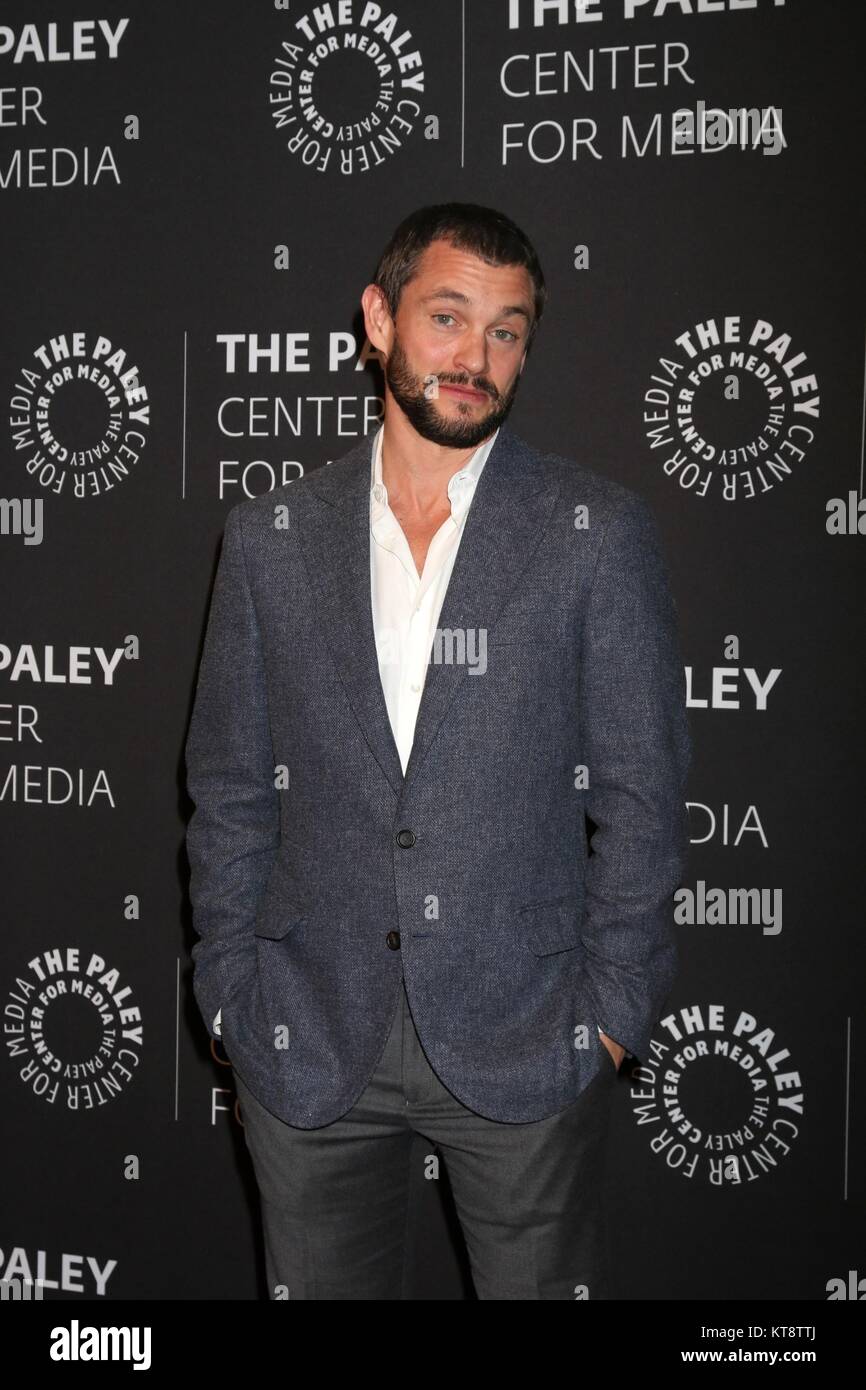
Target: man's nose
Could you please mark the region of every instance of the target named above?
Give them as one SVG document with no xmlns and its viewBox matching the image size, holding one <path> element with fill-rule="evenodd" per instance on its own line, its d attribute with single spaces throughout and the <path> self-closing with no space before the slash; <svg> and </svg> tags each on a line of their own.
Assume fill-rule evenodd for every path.
<svg viewBox="0 0 866 1390">
<path fill-rule="evenodd" d="M 485 373 L 488 365 L 487 360 L 487 344 L 483 333 L 467 333 L 461 340 L 456 349 L 454 359 L 455 370 L 465 372 L 471 377 L 479 376 Z"/>
</svg>

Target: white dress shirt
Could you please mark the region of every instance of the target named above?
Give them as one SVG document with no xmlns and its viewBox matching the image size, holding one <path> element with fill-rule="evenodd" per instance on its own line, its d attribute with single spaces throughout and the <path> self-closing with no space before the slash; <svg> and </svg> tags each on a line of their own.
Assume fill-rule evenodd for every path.
<svg viewBox="0 0 866 1390">
<path fill-rule="evenodd" d="M 468 463 L 449 479 L 447 490 L 452 512 L 432 537 L 420 577 L 404 532 L 389 505 L 387 490 L 383 482 L 381 454 L 383 430 L 380 426 L 375 438 L 371 464 L 370 533 L 371 604 L 380 675 L 389 717 L 404 773 L 409 759 L 434 636 L 475 489 L 499 430 L 477 448 Z"/>
<path fill-rule="evenodd" d="M 381 456 L 383 427 L 379 426 L 372 449 L 370 496 L 370 575 L 373 624 L 381 680 L 391 727 L 405 774 L 414 738 L 416 721 L 439 617 L 476 487 L 499 430 L 478 447 L 467 464 L 449 479 L 447 491 L 452 510 L 431 540 L 420 577 L 403 530 L 389 505 L 387 489 L 383 481 Z M 215 1031 L 219 1034 L 221 1010 L 215 1021 Z"/>
</svg>

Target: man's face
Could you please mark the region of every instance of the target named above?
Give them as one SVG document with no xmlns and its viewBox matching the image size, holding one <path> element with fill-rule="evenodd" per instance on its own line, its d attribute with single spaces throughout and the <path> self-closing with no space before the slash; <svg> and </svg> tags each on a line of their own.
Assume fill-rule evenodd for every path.
<svg viewBox="0 0 866 1390">
<path fill-rule="evenodd" d="M 522 266 L 494 267 L 444 241 L 435 241 L 423 253 L 415 275 L 403 289 L 395 321 L 388 315 L 381 326 L 386 351 L 385 380 L 395 401 L 419 435 L 444 447 L 475 448 L 498 428 L 511 411 L 525 358 L 529 329 L 534 310 L 531 277 Z"/>
</svg>

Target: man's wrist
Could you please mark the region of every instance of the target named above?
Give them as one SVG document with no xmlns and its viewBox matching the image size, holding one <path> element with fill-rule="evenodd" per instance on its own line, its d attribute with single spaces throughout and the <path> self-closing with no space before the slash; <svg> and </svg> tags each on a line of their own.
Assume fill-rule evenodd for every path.
<svg viewBox="0 0 866 1390">
<path fill-rule="evenodd" d="M 633 1059 L 634 1054 L 627 1049 L 615 1039 L 601 1029 L 600 1025 L 597 1025 L 600 1037 L 607 1039 L 618 1047 L 621 1047 L 623 1051 L 624 1059 Z"/>
</svg>

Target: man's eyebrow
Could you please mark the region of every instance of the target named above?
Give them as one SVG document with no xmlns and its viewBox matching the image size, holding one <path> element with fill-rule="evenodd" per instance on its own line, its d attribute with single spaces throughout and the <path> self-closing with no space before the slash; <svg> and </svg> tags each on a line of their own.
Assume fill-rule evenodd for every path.
<svg viewBox="0 0 866 1390">
<path fill-rule="evenodd" d="M 466 304 L 471 302 L 468 296 L 454 289 L 447 287 L 440 287 L 421 299 L 420 303 L 425 304 L 437 299 L 451 300 Z M 531 316 L 525 305 L 504 305 L 500 307 L 498 317 L 506 317 L 512 315 L 519 315 L 530 321 Z"/>
</svg>

